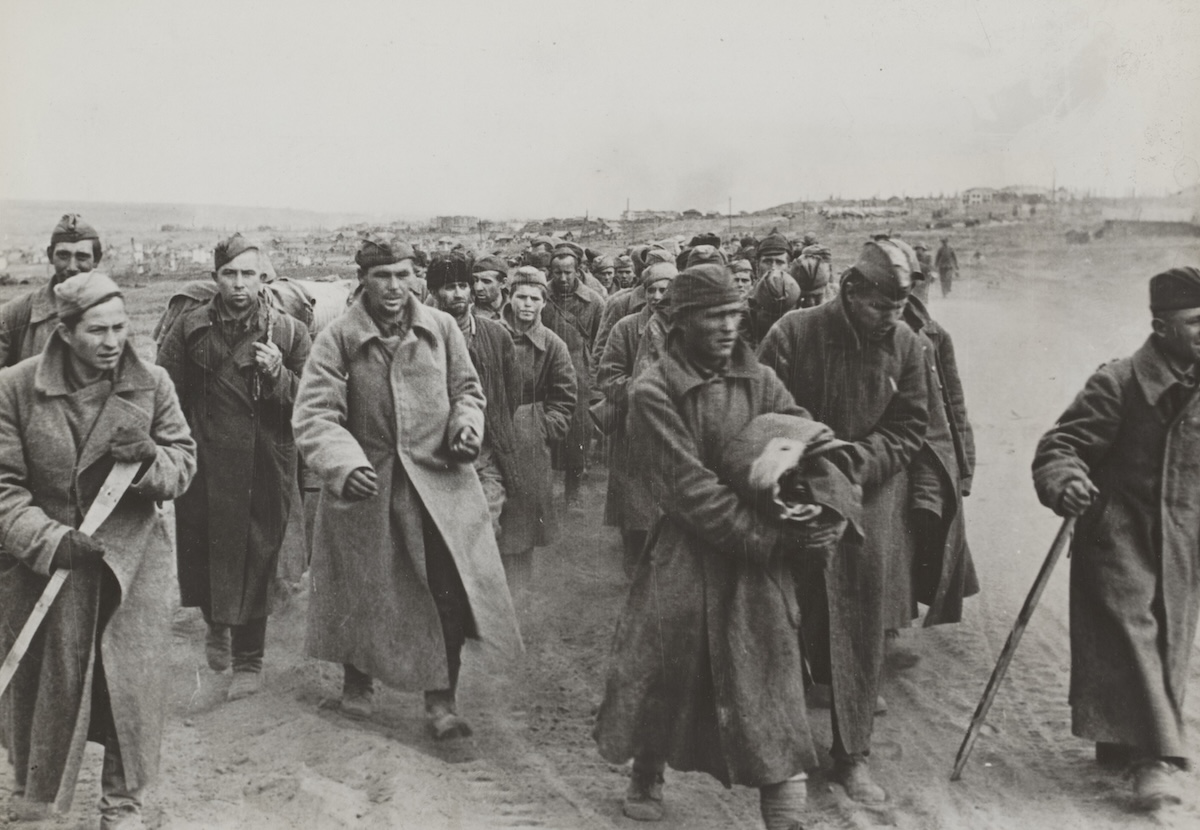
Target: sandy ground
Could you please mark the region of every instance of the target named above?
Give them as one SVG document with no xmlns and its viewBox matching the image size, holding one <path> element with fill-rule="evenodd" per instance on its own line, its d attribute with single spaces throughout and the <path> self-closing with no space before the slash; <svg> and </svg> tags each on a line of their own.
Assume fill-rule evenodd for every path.
<svg viewBox="0 0 1200 830">
<path fill-rule="evenodd" d="M 899 642 L 921 659 L 906 671 L 887 665 L 883 691 L 891 710 L 877 721 L 872 769 L 890 797 L 882 808 L 860 808 L 820 773 L 810 779 L 811 828 L 991 828 L 1079 830 L 1136 826 L 1200 827 L 1200 811 L 1195 803 L 1153 820 L 1131 810 L 1128 781 L 1095 767 L 1091 745 L 1070 735 L 1067 695 L 1068 642 L 1065 562 L 1042 600 L 960 783 L 947 780 L 956 750 L 1015 616 L 1053 537 L 1059 520 L 1037 504 L 1028 473 L 1034 444 L 1098 364 L 1136 349 L 1148 330 L 1145 281 L 1164 266 L 1200 261 L 1200 247 L 1109 243 L 1067 250 L 1016 247 L 970 270 L 949 298 L 933 297 L 933 311 L 955 337 L 980 455 L 974 493 L 967 502 L 968 531 L 983 585 L 960 626 L 904 632 Z M 340 669 L 302 657 L 306 599 L 300 594 L 270 625 L 263 694 L 240 702 L 223 702 L 229 679 L 203 666 L 203 624 L 193 615 L 179 614 L 170 653 L 173 688 L 161 779 L 147 798 L 150 825 L 163 828 L 602 828 L 638 826 L 619 815 L 625 772 L 598 759 L 589 736 L 608 645 L 625 594 L 615 533 L 601 526 L 604 478 L 597 470 L 586 485 L 590 508 L 570 515 L 560 544 L 540 553 L 535 589 L 517 603 L 528 653 L 512 664 L 473 651 L 466 656 L 459 706 L 475 727 L 475 737 L 441 746 L 425 736 L 420 697 L 384 690 L 372 721 L 351 723 L 328 705 L 340 691 Z M 724 789 L 704 776 L 667 772 L 665 828 L 759 828 L 756 791 Z M 91 747 L 74 809 L 44 827 L 94 828 L 101 750 Z M 819 742 L 828 745 L 828 712 L 810 709 Z M 1200 710 L 1194 692 L 1186 711 L 1194 735 Z M 0 799 L 12 783 L 7 769 L 0 773 Z"/>
</svg>

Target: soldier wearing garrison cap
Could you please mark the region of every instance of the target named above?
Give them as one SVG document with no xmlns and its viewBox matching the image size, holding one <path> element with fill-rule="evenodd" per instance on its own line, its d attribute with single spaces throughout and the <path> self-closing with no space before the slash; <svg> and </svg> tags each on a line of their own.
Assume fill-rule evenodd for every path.
<svg viewBox="0 0 1200 830">
<path fill-rule="evenodd" d="M 213 278 L 217 291 L 210 300 L 184 313 L 163 338 L 156 361 L 169 372 L 198 445 L 199 470 L 196 481 L 175 508 L 178 574 L 182 605 L 200 608 L 208 627 L 206 651 L 208 665 L 215 671 L 234 670 L 227 697 L 232 701 L 259 691 L 273 587 L 285 530 L 293 510 L 300 510 L 296 454 L 290 418 L 301 371 L 310 351 L 311 337 L 305 324 L 274 309 L 264 287 L 272 271 L 267 254 L 258 243 L 237 233 L 215 245 Z"/>
<path fill-rule="evenodd" d="M 484 639 L 511 655 L 520 651 L 520 640 L 484 493 L 473 463 L 482 449 L 488 403 L 464 335 L 454 317 L 420 302 L 413 292 L 418 281 L 411 247 L 395 239 L 364 239 L 357 256 L 361 292 L 347 311 L 318 334 L 297 391 L 292 423 L 303 461 L 323 481 L 314 532 L 307 654 L 318 659 L 342 664 L 341 713 L 354 719 L 372 716 L 376 678 L 397 689 L 424 692 L 427 725 L 435 739 L 469 736 L 471 729 L 458 713 L 456 692 L 464 643 L 468 639 Z M 466 272 L 462 262 L 443 275 Z"/>
<path fill-rule="evenodd" d="M 773 368 L 800 405 L 850 445 L 834 452 L 833 458 L 862 489 L 864 542 L 843 540 L 839 553 L 827 570 L 816 569 L 797 578 L 807 658 L 817 683 L 832 683 L 834 773 L 852 799 L 868 803 L 883 802 L 886 793 L 873 782 L 867 766 L 876 709 L 884 644 L 884 604 L 887 563 L 894 558 L 911 561 L 906 469 L 924 442 L 929 416 L 927 372 L 922 342 L 901 320 L 912 279 L 905 252 L 887 240 L 867 242 L 854 266 L 843 276 L 839 298 L 817 307 L 789 312 L 773 326 L 759 348 L 760 360 Z"/>
<path fill-rule="evenodd" d="M 170 619 L 174 605 L 172 547 L 162 504 L 186 491 L 196 470 L 196 449 L 167 372 L 142 360 L 129 341 L 129 322 L 120 288 L 105 274 L 87 269 L 56 283 L 57 327 L 40 354 L 0 373 L 0 654 L 9 654 L 55 570 L 66 576 L 61 596 L 52 604 L 0 701 L 0 741 L 14 770 L 10 808 L 14 820 L 48 818 L 47 810 L 68 811 L 81 768 L 92 764 L 99 778 L 101 830 L 142 828 L 141 808 L 146 786 L 156 777 L 169 688 Z M 134 463 L 137 474 L 108 518 L 90 534 L 77 529 L 115 463 Z M 89 761 L 84 749 L 88 741 L 103 744 L 103 765 Z"/>
<path fill-rule="evenodd" d="M 1079 516 L 1070 557 L 1070 613 L 1072 734 L 1094 743 L 1097 762 L 1116 771 L 1132 767 L 1134 795 L 1142 809 L 1152 810 L 1179 803 L 1189 785 L 1183 772 L 1192 754 L 1184 733 L 1184 700 L 1200 606 L 1197 564 L 1200 560 L 1200 292 L 1200 269 L 1180 266 L 1154 276 L 1150 282 L 1151 335 L 1132 356 L 1102 365 L 1039 443 L 1033 464 L 1034 483 L 1041 502 L 1061 516 Z"/>
<path fill-rule="evenodd" d="M 72 275 L 93 270 L 101 261 L 103 250 L 97 231 L 80 216 L 66 213 L 53 230 L 46 252 L 54 270 L 49 283 L 41 288 L 19 296 L 0 306 L 0 368 L 15 365 L 22 360 L 40 354 L 56 327 L 58 319 L 53 288 Z"/>
</svg>

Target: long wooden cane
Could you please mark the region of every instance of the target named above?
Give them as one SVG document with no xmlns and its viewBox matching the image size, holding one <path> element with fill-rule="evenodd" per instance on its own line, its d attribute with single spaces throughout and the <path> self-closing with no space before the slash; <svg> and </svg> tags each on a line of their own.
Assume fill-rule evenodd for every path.
<svg viewBox="0 0 1200 830">
<path fill-rule="evenodd" d="M 0 696 L 6 690 L 38 629 L 63 586 L 69 573 L 69 569 L 58 569 L 52 575 L 28 620 L 21 630 L 11 650 L 0 667 Z M 140 463 L 118 462 L 112 468 L 82 522 L 79 531 L 89 535 L 95 532 L 110 515 L 135 477 L 140 467 Z"/>
<path fill-rule="evenodd" d="M 976 709 L 958 752 L 950 779 L 955 782 L 959 779 L 980 731 L 1025 630 L 1055 567 L 1071 538 L 1076 520 L 1074 516 L 1063 521 L 1004 646 L 986 687 L 982 698 Z"/>
</svg>

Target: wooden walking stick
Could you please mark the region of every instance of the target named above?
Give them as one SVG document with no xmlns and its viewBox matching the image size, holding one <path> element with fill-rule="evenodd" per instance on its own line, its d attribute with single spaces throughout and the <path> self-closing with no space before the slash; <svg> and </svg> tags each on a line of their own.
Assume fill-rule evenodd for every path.
<svg viewBox="0 0 1200 830">
<path fill-rule="evenodd" d="M 1076 518 L 1071 517 L 1064 519 L 1004 646 L 957 754 L 954 767 L 950 777 L 951 781 L 959 781 L 963 769 L 1017 648 L 1027 625 L 1056 565 L 1072 536 Z"/>
<path fill-rule="evenodd" d="M 33 638 L 66 580 L 69 570 L 60 568 L 52 574 L 29 618 L 22 628 L 11 650 L 0 667 L 0 696 L 4 693 L 12 679 Z M 116 462 L 109 473 L 79 528 L 80 532 L 89 535 L 93 534 L 109 516 L 120 500 L 140 469 L 140 464 L 135 462 Z"/>
</svg>

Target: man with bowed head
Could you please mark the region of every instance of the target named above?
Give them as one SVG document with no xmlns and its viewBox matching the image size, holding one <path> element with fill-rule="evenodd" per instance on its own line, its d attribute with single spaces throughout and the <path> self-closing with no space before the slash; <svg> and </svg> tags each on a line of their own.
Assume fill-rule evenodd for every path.
<svg viewBox="0 0 1200 830">
<path fill-rule="evenodd" d="M 55 570 L 67 570 L 66 580 L 0 702 L 0 745 L 7 748 L 16 781 L 9 812 L 16 820 L 44 818 L 47 808 L 69 810 L 88 740 L 104 745 L 100 781 L 101 830 L 144 828 L 141 813 L 143 790 L 156 777 L 165 714 L 173 574 L 171 537 L 157 503 L 177 497 L 187 489 L 196 469 L 195 447 L 166 371 L 142 361 L 128 341 L 128 318 L 120 288 L 105 274 L 87 270 L 55 284 L 56 330 L 40 354 L 0 374 L 0 654 L 7 654 Z M 138 464 L 136 476 L 106 521 L 91 536 L 76 530 L 116 462 Z"/>
<path fill-rule="evenodd" d="M 926 357 L 920 339 L 901 320 L 911 284 L 911 270 L 905 253 L 888 240 L 867 242 L 854 266 L 845 273 L 837 300 L 787 313 L 771 328 L 759 348 L 761 362 L 774 369 L 797 403 L 849 444 L 829 456 L 861 488 L 864 540 L 845 538 L 835 562 L 827 569 L 804 569 L 797 577 L 806 656 L 816 682 L 832 684 L 832 751 L 835 777 L 855 801 L 877 803 L 887 799 L 884 790 L 873 782 L 868 765 L 885 641 L 885 602 L 890 562 L 912 562 L 912 534 L 907 469 L 924 443 L 929 417 Z"/>
<path fill-rule="evenodd" d="M 296 453 L 290 420 L 299 378 L 311 347 L 306 325 L 274 309 L 264 290 L 270 262 L 258 244 L 236 233 L 215 247 L 213 277 L 218 290 L 210 301 L 184 314 L 164 338 L 156 361 L 169 372 L 197 442 L 199 464 L 196 482 L 176 505 L 177 554 L 181 602 L 186 607 L 199 607 L 208 626 L 206 658 L 213 671 L 234 670 L 227 697 L 234 701 L 260 691 L 267 622 L 280 551 L 291 511 L 300 506 Z"/>
<path fill-rule="evenodd" d="M 605 691 L 594 733 L 601 756 L 613 764 L 634 760 L 623 809 L 626 816 L 644 821 L 663 819 L 663 768 L 706 772 L 724 784 L 757 787 L 767 830 L 792 830 L 805 818 L 806 770 L 817 765 L 804 704 L 802 661 L 792 571 L 794 561 L 811 557 L 822 561 L 847 526 L 845 521 L 819 527 L 784 521 L 764 510 L 768 499 L 745 498 L 721 471 L 721 454 L 755 418 L 767 414 L 804 417 L 774 373 L 760 364 L 737 332 L 745 303 L 723 264 L 703 264 L 684 269 L 670 286 L 671 327 L 662 357 L 641 374 L 629 395 L 629 436 L 634 456 L 644 461 L 646 494 L 658 515 L 657 529 L 638 564 L 614 640 Z"/>
<path fill-rule="evenodd" d="M 1154 276 L 1150 282 L 1151 335 L 1133 355 L 1101 366 L 1051 429 L 1040 439 L 1033 465 L 1034 482 L 1041 502 L 1062 516 L 1078 516 L 1070 558 L 1071 707 L 1073 735 L 1095 742 L 1096 759 L 1103 767 L 1132 767 L 1135 799 L 1143 809 L 1154 810 L 1181 802 L 1187 783 L 1182 771 L 1190 766 L 1183 707 L 1200 606 L 1200 368 L 1200 269 L 1180 266 Z"/>
<path fill-rule="evenodd" d="M 77 214 L 65 214 L 53 230 L 47 254 L 54 271 L 47 285 L 19 296 L 0 307 L 0 367 L 14 366 L 20 361 L 40 354 L 56 329 L 58 318 L 54 287 L 74 275 L 91 271 L 100 263 L 103 251 L 98 232 Z"/>
<path fill-rule="evenodd" d="M 307 647 L 310 657 L 343 664 L 342 713 L 360 719 L 373 714 L 373 677 L 404 691 L 423 691 L 428 727 L 438 740 L 471 734 L 469 725 L 457 712 L 456 688 L 465 639 L 480 639 L 511 655 L 521 652 L 520 638 L 483 491 L 472 463 L 480 452 L 484 430 L 484 396 L 463 335 L 453 317 L 419 302 L 412 290 L 417 283 L 412 249 L 403 242 L 372 238 L 363 240 L 356 256 L 362 292 L 346 312 L 318 334 L 301 380 L 293 416 L 296 441 L 306 464 L 322 480 L 314 536 Z"/>
</svg>

